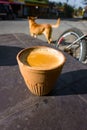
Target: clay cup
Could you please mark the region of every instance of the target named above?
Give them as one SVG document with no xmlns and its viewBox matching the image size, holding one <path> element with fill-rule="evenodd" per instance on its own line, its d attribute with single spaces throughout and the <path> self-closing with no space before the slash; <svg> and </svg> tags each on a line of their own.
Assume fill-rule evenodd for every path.
<svg viewBox="0 0 87 130">
<path fill-rule="evenodd" d="M 63 67 L 66 60 L 65 56 L 64 55 L 61 51 L 54 49 L 50 47 L 42 46 L 35 46 L 33 47 L 24 49 L 20 51 L 17 55 L 17 60 L 21 74 L 23 77 L 26 84 L 26 85 L 32 93 L 39 96 L 46 95 L 51 92 L 54 87 L 57 80 L 60 75 L 61 72 Z M 33 52 L 35 51 L 44 52 L 48 54 L 48 53 L 53 55 L 54 57 L 55 55 L 57 59 L 58 57 L 58 62 L 50 64 L 48 64 L 49 66 L 42 67 L 38 66 L 30 66 L 27 61 L 27 57 Z"/>
</svg>

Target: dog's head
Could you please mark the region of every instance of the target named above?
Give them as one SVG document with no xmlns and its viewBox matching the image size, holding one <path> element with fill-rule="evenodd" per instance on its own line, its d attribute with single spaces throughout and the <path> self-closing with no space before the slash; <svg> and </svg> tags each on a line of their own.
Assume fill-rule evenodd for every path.
<svg viewBox="0 0 87 130">
<path fill-rule="evenodd" d="M 31 16 L 27 18 L 29 19 L 27 20 L 31 20 L 34 21 L 38 18 L 36 17 Z"/>
</svg>

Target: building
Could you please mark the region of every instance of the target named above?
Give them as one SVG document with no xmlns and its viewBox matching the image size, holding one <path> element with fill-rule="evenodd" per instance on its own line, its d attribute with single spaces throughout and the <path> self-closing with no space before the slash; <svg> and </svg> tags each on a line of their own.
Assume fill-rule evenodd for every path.
<svg viewBox="0 0 87 130">
<path fill-rule="evenodd" d="M 0 0 L 0 3 L 3 4 L 7 4 L 11 5 L 11 7 L 13 11 L 17 18 L 18 17 L 22 17 L 33 16 L 37 16 L 41 18 L 49 18 L 51 16 L 57 17 L 56 13 L 57 15 L 57 13 L 55 9 L 54 10 L 54 6 L 49 4 L 49 3 L 50 2 L 46 3 L 43 1 L 45 0 L 37 2 L 33 2 L 30 0 Z"/>
<path fill-rule="evenodd" d="M 20 17 L 23 16 L 23 7 L 25 3 L 24 0 L 0 0 L 0 4 L 9 5 L 10 5 L 15 15 Z"/>
</svg>

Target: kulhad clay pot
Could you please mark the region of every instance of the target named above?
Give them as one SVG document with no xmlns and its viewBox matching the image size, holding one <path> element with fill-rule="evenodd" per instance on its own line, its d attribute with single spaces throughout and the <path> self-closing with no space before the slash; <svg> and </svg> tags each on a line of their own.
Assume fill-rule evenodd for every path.
<svg viewBox="0 0 87 130">
<path fill-rule="evenodd" d="M 17 60 L 19 67 L 21 73 L 27 86 L 32 93 L 39 96 L 46 95 L 51 91 L 52 91 L 52 90 L 55 85 L 55 83 L 60 75 L 61 72 L 63 67 L 66 60 L 65 55 L 64 57 L 63 53 L 58 50 L 56 50 L 52 48 L 44 46 L 35 46 L 33 47 L 21 50 L 17 55 Z M 46 52 L 48 56 L 50 53 L 52 57 L 52 55 L 58 59 L 58 61 L 54 63 L 51 62 L 51 63 L 52 64 L 48 63 L 49 66 L 33 66 L 29 65 L 28 61 L 27 60 L 29 55 L 33 53 L 31 52 L 40 52 L 46 54 Z M 46 57 L 45 60 L 47 59 L 46 63 L 48 60 Z M 38 60 L 39 62 L 39 59 Z M 44 62 L 45 64 L 45 61 Z"/>
</svg>

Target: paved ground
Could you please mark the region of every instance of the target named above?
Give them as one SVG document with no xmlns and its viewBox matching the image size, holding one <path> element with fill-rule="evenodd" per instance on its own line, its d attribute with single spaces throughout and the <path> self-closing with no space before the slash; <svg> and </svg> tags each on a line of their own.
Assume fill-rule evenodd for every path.
<svg viewBox="0 0 87 130">
<path fill-rule="evenodd" d="M 17 19 L 19 20 L 9 21 L 4 21 L 0 20 L 0 34 L 15 33 L 22 33 L 29 34 L 28 23 L 27 19 Z M 53 29 L 53 33 L 52 34 L 53 40 L 56 40 L 60 35 L 60 34 L 69 28 L 74 27 L 76 27 L 80 29 L 85 33 L 87 33 L 87 22 L 86 20 L 78 19 L 63 19 L 65 20 L 61 20 L 61 23 L 59 28 L 55 29 Z M 38 19 L 37 22 L 40 23 L 56 23 L 56 20 L 51 19 L 53 20 L 42 19 Z M 43 40 L 46 41 L 45 37 L 43 36 L 42 36 L 37 37 Z"/>
<path fill-rule="evenodd" d="M 28 21 L 27 19 L 15 19 L 17 20 L 9 21 L 11 20 L 7 21 L 4 21 L 0 20 L 0 34 L 16 33 L 22 33 L 29 34 L 29 30 Z M 87 33 L 87 20 L 77 19 L 61 19 L 61 23 L 59 27 L 60 28 L 53 29 L 52 38 L 53 40 L 57 40 L 60 35 L 66 30 L 73 27 L 79 28 L 83 33 Z M 56 19 L 37 19 L 36 22 L 41 23 L 49 23 L 53 24 L 51 23 L 56 23 Z M 46 41 L 45 37 L 42 35 L 40 36 L 38 36 L 38 38 L 44 41 Z M 86 60 L 85 63 L 87 62 Z"/>
<path fill-rule="evenodd" d="M 87 130 L 87 66 L 82 64 L 67 54 L 65 52 L 64 54 L 67 59 L 60 76 L 57 80 L 56 84 L 54 86 L 53 91 L 49 94 L 48 95 L 39 97 L 34 95 L 30 92 L 26 86 L 19 70 L 18 65 L 16 61 L 16 58 L 17 54 L 21 49 L 37 45 L 43 45 L 50 46 L 44 42 L 40 40 L 31 38 L 27 35 L 21 34 L 17 34 L 13 35 L 11 34 L 9 35 L 4 35 L 0 36 L 0 130 Z M 38 85 L 34 79 L 36 86 Z M 47 80 L 49 75 L 47 75 L 46 78 Z M 52 71 L 51 76 L 53 76 L 53 72 Z M 42 84 L 40 82 L 40 88 Z"/>
</svg>

